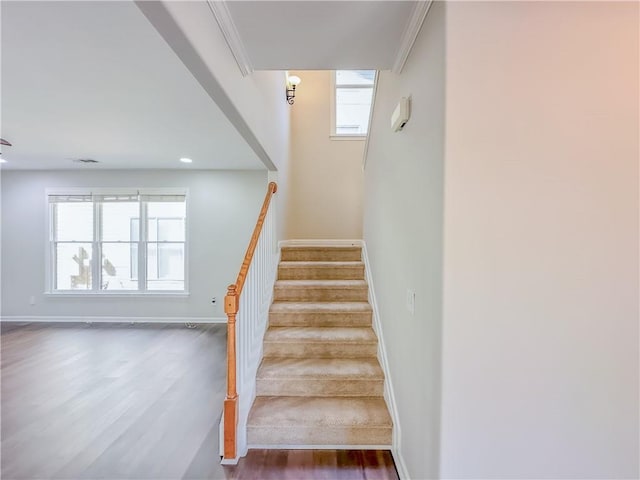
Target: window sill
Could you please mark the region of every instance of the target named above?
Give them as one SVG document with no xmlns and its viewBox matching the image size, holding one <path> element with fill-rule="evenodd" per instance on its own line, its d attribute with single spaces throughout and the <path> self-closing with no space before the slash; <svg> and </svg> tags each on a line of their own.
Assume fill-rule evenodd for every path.
<svg viewBox="0 0 640 480">
<path fill-rule="evenodd" d="M 162 292 L 133 292 L 129 293 L 125 292 L 108 292 L 100 293 L 91 291 L 89 292 L 83 293 L 72 291 L 62 291 L 58 292 L 44 292 L 44 297 L 59 298 L 156 298 L 160 297 L 173 298 L 185 298 L 190 296 L 189 292 L 174 292 L 170 291 Z"/>
<path fill-rule="evenodd" d="M 367 135 L 338 135 L 332 134 L 334 135 L 330 135 L 330 139 L 333 140 L 342 140 L 361 141 L 365 141 L 367 137 Z"/>
</svg>

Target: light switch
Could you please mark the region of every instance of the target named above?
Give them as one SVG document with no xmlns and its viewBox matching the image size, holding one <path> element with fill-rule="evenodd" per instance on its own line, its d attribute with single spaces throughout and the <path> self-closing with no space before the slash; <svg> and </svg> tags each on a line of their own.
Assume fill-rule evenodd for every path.
<svg viewBox="0 0 640 480">
<path fill-rule="evenodd" d="M 406 301 L 406 306 L 408 311 L 413 315 L 415 311 L 415 297 L 416 295 L 414 290 L 410 289 L 407 290 Z"/>
</svg>

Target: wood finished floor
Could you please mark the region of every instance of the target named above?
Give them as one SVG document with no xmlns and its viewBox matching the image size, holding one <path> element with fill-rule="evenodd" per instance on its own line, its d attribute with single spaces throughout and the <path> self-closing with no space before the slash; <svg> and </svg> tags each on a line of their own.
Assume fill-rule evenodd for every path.
<svg viewBox="0 0 640 480">
<path fill-rule="evenodd" d="M 324 479 L 398 479 L 389 451 L 363 451 L 253 450 L 234 467 L 222 467 L 219 462 L 218 427 L 225 386 L 225 353 L 226 327 L 222 325 L 199 325 L 192 330 L 182 325 L 78 324 L 3 324 L 1 331 L 1 478 L 6 479 L 229 479 Z"/>
</svg>

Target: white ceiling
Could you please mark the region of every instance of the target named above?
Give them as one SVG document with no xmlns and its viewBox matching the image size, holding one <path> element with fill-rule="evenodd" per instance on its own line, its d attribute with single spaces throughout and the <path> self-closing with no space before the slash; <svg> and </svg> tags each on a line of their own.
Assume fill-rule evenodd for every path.
<svg viewBox="0 0 640 480">
<path fill-rule="evenodd" d="M 2 47 L 1 136 L 13 143 L 13 147 L 2 147 L 3 168 L 29 169 L 102 168 L 263 169 L 264 165 L 133 2 L 96 1 L 76 2 L 1 2 Z M 79 165 L 70 159 L 91 158 L 101 161 L 95 166 Z M 177 161 L 182 156 L 192 157 L 193 163 L 187 166 Z"/>
<path fill-rule="evenodd" d="M 261 0 L 257 1 L 226 1 L 231 26 L 227 25 L 227 35 L 236 33 L 244 56 L 253 70 L 380 69 L 392 69 L 399 54 L 401 55 L 406 32 L 411 29 L 417 4 L 425 4 L 429 2 L 385 0 L 331 1 L 312 1 L 304 0 L 270 1 Z M 232 49 L 235 42 L 231 40 Z"/>
</svg>

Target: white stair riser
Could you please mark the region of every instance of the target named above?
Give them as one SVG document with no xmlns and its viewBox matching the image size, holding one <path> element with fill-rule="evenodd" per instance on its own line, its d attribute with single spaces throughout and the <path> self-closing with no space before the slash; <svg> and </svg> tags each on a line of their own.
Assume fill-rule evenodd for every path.
<svg viewBox="0 0 640 480">
<path fill-rule="evenodd" d="M 269 314 L 269 324 L 272 326 L 297 326 L 320 327 L 345 327 L 349 326 L 360 327 L 372 326 L 372 312 L 366 312 L 333 313 L 301 312 L 275 312 Z"/>
<path fill-rule="evenodd" d="M 307 288 L 301 287 L 280 287 L 276 286 L 274 292 L 274 301 L 306 302 L 363 302 L 368 300 L 368 290 L 367 286 L 354 288 L 326 287 Z"/>
<path fill-rule="evenodd" d="M 264 357 L 282 357 L 305 358 L 311 357 L 326 358 L 348 358 L 375 357 L 377 354 L 377 344 L 367 343 L 362 343 L 344 344 L 333 342 L 302 343 L 286 342 L 264 342 Z"/>
<path fill-rule="evenodd" d="M 257 395 L 268 396 L 316 396 L 320 397 L 325 396 L 383 396 L 383 379 L 362 380 L 358 379 L 349 379 L 345 380 L 333 379 L 289 379 L 257 378 Z"/>
<path fill-rule="evenodd" d="M 324 445 L 391 445 L 392 427 L 386 427 L 319 427 L 315 426 L 311 427 L 301 426 L 297 428 L 287 428 L 281 429 L 270 427 L 257 427 L 249 426 L 247 432 L 249 445 Z"/>
<path fill-rule="evenodd" d="M 263 343 L 263 361 L 256 378 L 256 397 L 248 420 L 247 437 L 248 444 L 271 448 L 287 445 L 294 447 L 327 446 L 344 449 L 357 446 L 373 448 L 392 444 L 392 422 L 384 401 L 384 376 L 377 360 L 378 345 L 372 329 L 372 312 L 368 300 L 368 291 L 359 247 L 294 247 L 282 247 L 277 282 L 274 289 L 274 303 L 269 314 L 269 327 Z"/>
<path fill-rule="evenodd" d="M 364 280 L 364 266 L 342 266 L 338 267 L 314 266 L 307 267 L 285 266 L 280 266 L 278 272 L 278 280 Z"/>
<path fill-rule="evenodd" d="M 361 249 L 333 249 L 329 250 L 319 249 L 293 249 L 283 248 L 281 252 L 281 261 L 361 261 Z"/>
</svg>

